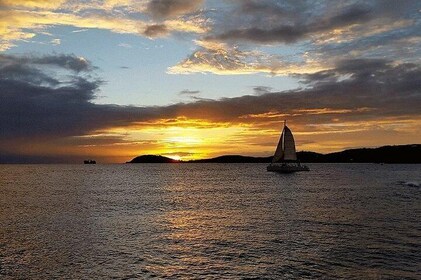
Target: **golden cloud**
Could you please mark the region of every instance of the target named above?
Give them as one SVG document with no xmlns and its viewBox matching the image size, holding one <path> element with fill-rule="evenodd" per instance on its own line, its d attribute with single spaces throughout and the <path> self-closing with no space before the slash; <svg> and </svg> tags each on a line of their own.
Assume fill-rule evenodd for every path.
<svg viewBox="0 0 421 280">
<path fill-rule="evenodd" d="M 120 1 L 106 1 L 103 6 L 95 3 L 89 5 L 77 2 L 70 4 L 63 1 L 12 1 L 7 0 L 0 3 L 7 8 L 0 11 L 0 52 L 12 47 L 18 41 L 30 39 L 51 26 L 64 25 L 85 29 L 104 29 L 116 33 L 134 34 L 141 36 L 153 37 L 147 30 L 151 23 L 136 19 L 131 18 L 129 15 L 131 7 L 126 14 L 108 12 L 115 8 L 127 5 L 131 5 L 133 1 L 118 2 Z M 161 25 L 165 27 L 166 35 L 175 32 L 200 33 L 206 32 L 206 22 L 198 16 L 183 19 L 179 18 L 164 21 Z M 86 14 L 79 14 L 75 11 L 87 9 L 88 8 L 97 8 L 101 10 Z M 59 13 L 56 8 L 62 8 Z M 158 36 L 162 36 L 162 33 L 157 33 Z"/>
<path fill-rule="evenodd" d="M 6 7 L 27 8 L 34 8 L 51 9 L 55 9 L 59 7 L 65 2 L 68 0 L 53 0 L 55 1 L 47 0 L 0 0 L 0 7 Z"/>
</svg>

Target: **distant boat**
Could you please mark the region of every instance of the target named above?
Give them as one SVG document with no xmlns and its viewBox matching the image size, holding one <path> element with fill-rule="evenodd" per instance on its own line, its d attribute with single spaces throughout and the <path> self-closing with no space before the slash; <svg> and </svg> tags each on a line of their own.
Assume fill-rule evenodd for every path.
<svg viewBox="0 0 421 280">
<path fill-rule="evenodd" d="M 291 131 L 287 126 L 285 121 L 283 130 L 278 144 L 271 164 L 267 167 L 267 171 L 273 172 L 288 173 L 303 171 L 311 171 L 307 166 L 301 164 L 297 159 L 294 138 Z"/>
<path fill-rule="evenodd" d="M 84 160 L 84 164 L 96 164 L 96 161 L 94 160 Z"/>
</svg>

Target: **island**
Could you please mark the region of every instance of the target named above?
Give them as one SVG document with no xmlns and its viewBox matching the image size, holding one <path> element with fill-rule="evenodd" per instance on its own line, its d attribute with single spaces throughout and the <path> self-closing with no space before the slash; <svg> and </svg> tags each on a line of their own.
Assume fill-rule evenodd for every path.
<svg viewBox="0 0 421 280">
<path fill-rule="evenodd" d="M 368 148 L 350 149 L 339 152 L 324 154 L 306 151 L 297 152 L 297 157 L 301 162 L 310 163 L 406 163 L 417 164 L 421 163 L 421 144 L 412 144 L 408 145 L 384 146 L 376 148 Z M 268 163 L 272 161 L 272 156 L 266 157 L 258 157 L 235 155 L 226 155 L 208 159 L 204 159 L 184 161 L 176 160 L 166 157 L 158 155 L 144 155 L 135 158 L 126 163 Z"/>
<path fill-rule="evenodd" d="M 181 161 L 176 160 L 166 157 L 158 155 L 141 155 L 143 156 L 139 156 L 126 163 L 176 163 Z"/>
</svg>

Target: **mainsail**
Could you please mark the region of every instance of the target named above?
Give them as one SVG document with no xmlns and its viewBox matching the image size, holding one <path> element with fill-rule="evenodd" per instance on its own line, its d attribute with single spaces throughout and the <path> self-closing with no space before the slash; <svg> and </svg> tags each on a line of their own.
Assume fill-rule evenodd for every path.
<svg viewBox="0 0 421 280">
<path fill-rule="evenodd" d="M 285 161 L 296 161 L 297 159 L 296 155 L 295 142 L 291 131 L 285 124 L 276 150 L 273 158 L 272 163 L 280 162 Z"/>
</svg>

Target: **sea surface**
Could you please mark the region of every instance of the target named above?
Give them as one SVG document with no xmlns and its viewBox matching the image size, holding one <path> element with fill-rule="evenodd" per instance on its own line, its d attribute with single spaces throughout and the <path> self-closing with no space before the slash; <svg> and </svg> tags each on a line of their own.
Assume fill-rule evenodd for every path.
<svg viewBox="0 0 421 280">
<path fill-rule="evenodd" d="M 421 279 L 421 165 L 339 164 L 310 164 L 311 171 L 293 174 L 281 174 L 266 172 L 266 164 L 192 164 L 51 165 L 0 165 L 0 279 L 281 279 Z"/>
</svg>

